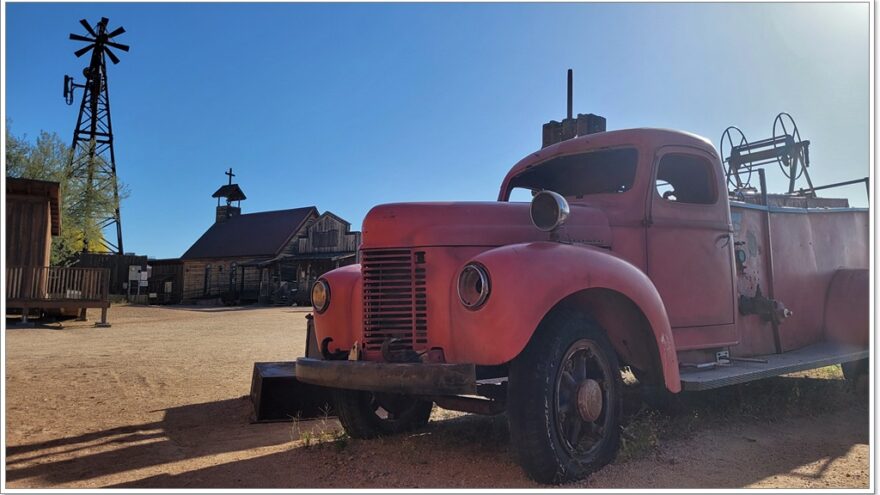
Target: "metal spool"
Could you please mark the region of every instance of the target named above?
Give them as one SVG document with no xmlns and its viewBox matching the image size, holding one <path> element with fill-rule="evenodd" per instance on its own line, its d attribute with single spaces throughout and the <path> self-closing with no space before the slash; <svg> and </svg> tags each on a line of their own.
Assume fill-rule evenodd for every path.
<svg viewBox="0 0 880 495">
<path fill-rule="evenodd" d="M 728 184 L 736 189 L 749 188 L 753 170 L 749 168 L 748 178 L 744 183 L 741 179 L 737 170 L 732 172 L 730 162 L 730 154 L 732 154 L 734 148 L 741 147 L 748 147 L 748 141 L 741 129 L 735 126 L 730 126 L 723 131 L 720 143 L 720 151 L 726 170 L 726 175 Z"/>
<path fill-rule="evenodd" d="M 786 178 L 792 179 L 791 174 L 789 171 L 795 158 L 791 153 L 801 153 L 801 138 L 796 124 L 791 115 L 786 112 L 781 112 L 774 118 L 773 131 L 774 148 L 785 148 L 785 152 L 780 154 L 777 161 L 782 171 Z M 794 179 L 798 179 L 804 174 L 805 166 L 800 166 Z"/>
</svg>

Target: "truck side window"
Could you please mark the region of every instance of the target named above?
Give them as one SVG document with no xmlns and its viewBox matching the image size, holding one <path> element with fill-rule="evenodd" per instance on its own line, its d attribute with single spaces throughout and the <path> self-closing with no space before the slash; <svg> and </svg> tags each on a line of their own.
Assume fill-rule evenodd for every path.
<svg viewBox="0 0 880 495">
<path fill-rule="evenodd" d="M 712 204 L 716 202 L 717 196 L 712 169 L 712 165 L 708 160 L 694 155 L 682 154 L 667 154 L 662 158 L 658 167 L 656 182 L 657 194 L 665 200 L 682 203 L 701 204 Z"/>
</svg>

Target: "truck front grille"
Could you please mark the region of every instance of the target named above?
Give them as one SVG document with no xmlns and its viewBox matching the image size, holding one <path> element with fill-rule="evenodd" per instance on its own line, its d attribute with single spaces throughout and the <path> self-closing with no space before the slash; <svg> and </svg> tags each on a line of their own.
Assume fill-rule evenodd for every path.
<svg viewBox="0 0 880 495">
<path fill-rule="evenodd" d="M 422 350 L 427 344 L 427 309 L 425 253 L 404 249 L 393 250 L 363 250 L 361 259 L 362 265 L 364 316 L 364 349 L 368 351 L 379 351 L 384 341 L 389 338 L 398 339 L 391 347 L 393 350 L 408 349 Z"/>
</svg>

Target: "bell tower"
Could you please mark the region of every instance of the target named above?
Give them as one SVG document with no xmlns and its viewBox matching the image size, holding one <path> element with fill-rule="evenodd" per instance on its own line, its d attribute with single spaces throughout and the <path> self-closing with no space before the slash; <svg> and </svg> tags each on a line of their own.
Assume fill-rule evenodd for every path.
<svg viewBox="0 0 880 495">
<path fill-rule="evenodd" d="M 240 201 L 247 199 L 239 185 L 232 182 L 235 175 L 230 167 L 225 173 L 228 177 L 228 183 L 220 187 L 211 197 L 217 198 L 217 202 L 215 223 L 223 222 L 233 217 L 241 214 Z M 225 204 L 221 204 L 221 198 L 225 198 Z M 233 207 L 233 202 L 237 203 Z"/>
</svg>

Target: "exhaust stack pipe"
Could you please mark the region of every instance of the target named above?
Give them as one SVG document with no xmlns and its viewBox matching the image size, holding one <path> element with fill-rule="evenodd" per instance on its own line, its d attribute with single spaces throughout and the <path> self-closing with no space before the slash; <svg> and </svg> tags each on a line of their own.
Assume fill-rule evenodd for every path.
<svg viewBox="0 0 880 495">
<path fill-rule="evenodd" d="M 606 131 L 606 119 L 601 116 L 593 114 L 578 114 L 576 119 L 573 115 L 573 70 L 568 68 L 567 75 L 567 109 L 566 118 L 561 122 L 553 120 L 543 125 L 542 132 L 542 148 L 579 136 Z"/>
<path fill-rule="evenodd" d="M 568 68 L 567 75 L 567 120 L 571 120 L 573 115 L 573 70 Z"/>
</svg>

